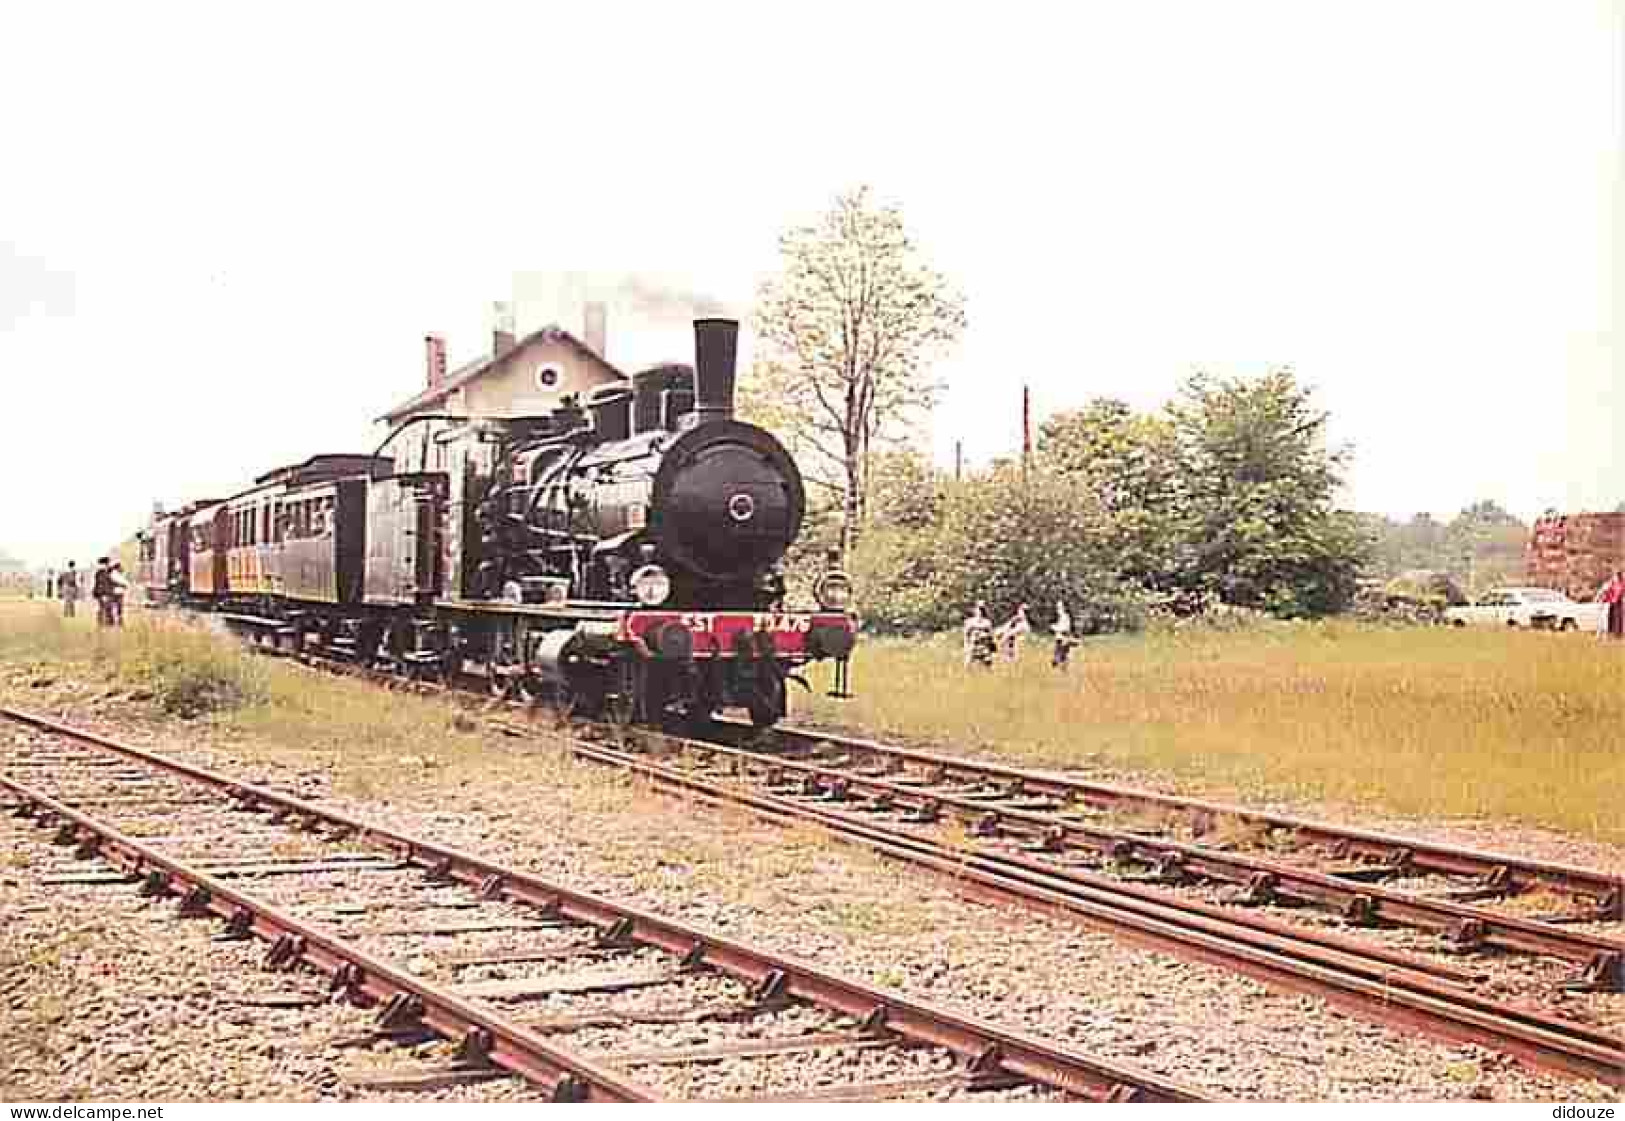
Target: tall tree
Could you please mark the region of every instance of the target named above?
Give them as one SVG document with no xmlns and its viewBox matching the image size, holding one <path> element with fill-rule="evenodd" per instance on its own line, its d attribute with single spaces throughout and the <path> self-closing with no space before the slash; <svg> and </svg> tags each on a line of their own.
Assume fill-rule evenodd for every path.
<svg viewBox="0 0 1625 1121">
<path fill-rule="evenodd" d="M 832 208 L 815 223 L 791 229 L 781 237 L 782 274 L 761 287 L 754 326 L 762 351 L 746 393 L 759 410 L 780 417 L 793 445 L 818 459 L 811 477 L 839 488 L 843 506 L 841 548 L 849 552 L 864 518 L 872 448 L 924 416 L 934 404 L 941 386 L 929 375 L 929 363 L 959 338 L 966 324 L 962 295 L 925 262 L 906 232 L 899 208 L 872 203 L 867 186 L 838 196 Z"/>
<path fill-rule="evenodd" d="M 1333 503 L 1348 452 L 1327 450 L 1322 439 L 1326 415 L 1311 405 L 1311 395 L 1288 371 L 1277 371 L 1256 379 L 1214 379 L 1200 374 L 1187 381 L 1182 398 L 1168 408 L 1177 443 L 1184 499 L 1181 576 L 1188 588 L 1218 594 L 1225 602 L 1264 609 L 1280 615 L 1316 615 L 1339 610 L 1351 599 L 1370 541 L 1354 516 L 1335 511 Z"/>
<path fill-rule="evenodd" d="M 1176 476 L 1177 461 L 1173 427 L 1162 417 L 1136 414 L 1126 403 L 1101 397 L 1076 410 L 1059 413 L 1040 424 L 1038 460 L 1046 469 L 1063 476 L 1090 492 L 1104 513 L 1112 548 L 1124 578 L 1150 588 L 1166 590 L 1173 567 L 1180 490 Z"/>
<path fill-rule="evenodd" d="M 1524 567 L 1524 552 L 1528 537 L 1528 527 L 1493 500 L 1483 499 L 1464 507 L 1445 529 L 1443 545 L 1444 561 L 1439 567 L 1462 576 L 1469 595 L 1475 595 L 1492 585 L 1517 579 Z"/>
</svg>

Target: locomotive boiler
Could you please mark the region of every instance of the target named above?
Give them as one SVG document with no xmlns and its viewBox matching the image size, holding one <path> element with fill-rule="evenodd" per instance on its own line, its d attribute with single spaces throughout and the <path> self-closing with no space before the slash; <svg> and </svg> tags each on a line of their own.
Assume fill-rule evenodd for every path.
<svg viewBox="0 0 1625 1121">
<path fill-rule="evenodd" d="M 767 610 L 783 598 L 784 586 L 776 566 L 799 532 L 806 507 L 802 480 L 795 463 L 771 433 L 733 418 L 733 391 L 737 324 L 726 319 L 696 322 L 696 358 L 690 390 L 667 368 L 653 371 L 631 386 L 599 389 L 584 412 L 568 403 L 548 419 L 546 428 L 499 440 L 492 470 L 474 504 L 479 544 L 473 555 L 478 595 L 523 598 L 529 581 L 554 590 L 579 598 L 635 601 L 649 607 Z"/>
</svg>

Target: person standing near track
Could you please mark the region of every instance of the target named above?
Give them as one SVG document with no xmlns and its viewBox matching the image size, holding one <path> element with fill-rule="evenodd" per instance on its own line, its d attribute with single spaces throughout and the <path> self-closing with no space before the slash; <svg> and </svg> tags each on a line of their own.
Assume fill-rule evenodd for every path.
<svg viewBox="0 0 1625 1121">
<path fill-rule="evenodd" d="M 1596 597 L 1597 602 L 1604 604 L 1605 608 L 1599 629 L 1599 636 L 1618 640 L 1625 637 L 1625 569 L 1616 569 L 1613 575 L 1599 590 Z"/>
<path fill-rule="evenodd" d="M 125 599 L 129 584 L 122 570 L 121 561 L 114 560 L 110 566 L 108 578 L 109 582 L 108 609 L 110 626 L 122 627 L 123 623 Z"/>
<path fill-rule="evenodd" d="M 1056 606 L 1057 618 L 1052 630 L 1054 637 L 1054 644 L 1051 667 L 1065 673 L 1073 647 L 1078 643 L 1071 618 L 1063 601 L 1057 601 Z"/>
<path fill-rule="evenodd" d="M 1026 603 L 1018 604 L 1014 614 L 999 631 L 999 635 L 1006 660 L 1013 665 L 1019 660 L 1022 645 L 1031 630 Z"/>
<path fill-rule="evenodd" d="M 982 601 L 977 601 L 963 625 L 964 663 L 967 669 L 977 664 L 990 665 L 995 647 L 993 628 Z"/>
<path fill-rule="evenodd" d="M 74 562 L 69 560 L 65 569 L 58 578 L 57 590 L 63 602 L 64 617 L 71 618 L 76 617 L 76 605 L 80 594 L 78 573 Z"/>
<path fill-rule="evenodd" d="M 111 626 L 111 604 L 112 590 L 109 558 L 104 556 L 97 559 L 97 566 L 93 576 L 91 593 L 97 604 L 97 622 L 99 627 Z"/>
</svg>

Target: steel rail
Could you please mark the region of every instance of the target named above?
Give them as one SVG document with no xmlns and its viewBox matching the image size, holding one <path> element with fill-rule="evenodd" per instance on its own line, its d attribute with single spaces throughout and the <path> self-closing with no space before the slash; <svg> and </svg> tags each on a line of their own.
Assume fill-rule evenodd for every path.
<svg viewBox="0 0 1625 1121">
<path fill-rule="evenodd" d="M 752 986 L 762 998 L 801 999 L 916 1044 L 949 1049 L 979 1076 L 1003 1075 L 1054 1087 L 1069 1095 L 1094 1100 L 1173 1102 L 1213 1100 L 1210 1095 L 1134 1067 L 1075 1052 L 973 1018 L 949 1013 L 824 972 L 810 963 L 767 952 L 514 869 L 461 850 L 413 836 L 296 798 L 30 713 L 0 705 L 0 715 L 45 731 L 100 747 L 216 789 L 245 810 L 271 809 L 298 816 L 308 824 L 326 824 L 350 840 L 376 844 L 441 879 L 477 888 L 486 898 L 511 900 L 540 908 L 547 916 L 595 926 L 606 945 L 645 945 L 679 956 L 688 968 L 708 967 Z M 86 817 L 58 803 L 60 810 L 79 819 Z M 0 777 L 0 783 L 15 790 L 18 784 Z"/>
<path fill-rule="evenodd" d="M 1625 877 L 1578 866 L 1533 860 L 1188 797 L 1080 779 L 983 760 L 900 746 L 853 736 L 780 723 L 771 730 L 771 736 L 811 751 L 825 745 L 897 762 L 927 767 L 944 777 L 982 782 L 997 779 L 1027 792 L 1101 808 L 1135 804 L 1177 811 L 1210 823 L 1225 818 L 1289 832 L 1304 841 L 1332 846 L 1351 857 L 1372 858 L 1390 870 L 1476 877 L 1516 893 L 1547 886 L 1594 901 L 1598 915 L 1625 920 Z M 351 662 L 308 653 L 298 656 L 301 664 L 320 665 L 332 672 L 359 675 L 391 687 L 405 687 L 421 694 L 456 695 L 453 686 L 406 679 Z M 712 723 L 732 747 L 761 735 L 761 730 L 740 721 L 721 717 Z M 1616 961 L 1597 963 L 1619 976 L 1625 965 Z M 256 645 L 251 650 L 272 653 Z"/>
<path fill-rule="evenodd" d="M 1273 860 L 1092 825 L 1055 813 L 999 806 L 982 799 L 919 787 L 833 765 L 789 759 L 701 741 L 669 741 L 726 757 L 745 767 L 799 774 L 823 789 L 847 794 L 862 793 L 921 814 L 949 813 L 985 831 L 1007 833 L 1050 848 L 1083 847 L 1116 859 L 1132 859 L 1157 868 L 1245 886 L 1256 903 L 1277 899 L 1332 909 L 1357 924 L 1387 921 L 1442 933 L 1458 948 L 1482 946 L 1559 958 L 1584 966 L 1582 978 L 1600 986 L 1616 978 L 1625 954 L 1625 940 L 1507 915 L 1460 903 L 1350 880 Z"/>
<path fill-rule="evenodd" d="M 658 1100 L 654 1091 L 546 1040 L 517 1024 L 479 1009 L 451 993 L 400 970 L 350 944 L 323 925 L 299 919 L 188 864 L 172 858 L 102 822 L 16 780 L 0 775 L 0 785 L 20 802 L 21 811 L 43 824 L 61 822 L 74 832 L 62 838 L 142 880 L 144 892 L 165 895 L 183 888 L 182 911 L 189 915 L 212 914 L 227 921 L 234 935 L 256 936 L 273 944 L 267 963 L 285 967 L 301 961 L 329 977 L 335 989 L 358 1004 L 397 1002 L 397 1007 L 411 1008 L 413 1021 L 460 1044 L 463 1061 L 489 1063 L 520 1076 L 548 1090 L 556 1100 L 631 1102 Z"/>
<path fill-rule="evenodd" d="M 812 823 L 840 837 L 942 873 L 1000 901 L 1038 907 L 1150 946 L 1248 975 L 1283 988 L 1315 995 L 1375 1022 L 1407 1026 L 1440 1038 L 1495 1047 L 1532 1065 L 1625 1086 L 1625 1042 L 1606 1032 L 1534 1009 L 1490 1000 L 1402 969 L 1380 968 L 1279 945 L 1272 949 L 1195 921 L 1188 905 L 1170 901 L 1161 907 L 1135 904 L 1084 888 L 1067 868 L 1025 863 L 1009 856 L 955 849 L 897 830 L 782 798 L 732 787 L 599 745 L 581 744 L 572 748 L 578 756 L 624 768 L 710 804 L 740 806 L 782 823 Z"/>
<path fill-rule="evenodd" d="M 1350 856 L 1373 858 L 1395 868 L 1407 867 L 1418 872 L 1505 879 L 1515 891 L 1547 886 L 1596 900 L 1600 911 L 1625 918 L 1625 877 L 1578 866 L 1533 860 L 1193 798 L 1080 779 L 988 761 L 927 751 L 790 725 L 778 725 L 771 734 L 798 746 L 812 749 L 822 744 L 870 756 L 931 768 L 947 778 L 1018 783 L 1026 791 L 1103 808 L 1126 805 L 1144 805 L 1191 814 L 1210 821 L 1226 818 L 1286 831 L 1307 842 L 1339 846 Z M 735 720 L 718 720 L 733 747 L 755 730 Z"/>
</svg>

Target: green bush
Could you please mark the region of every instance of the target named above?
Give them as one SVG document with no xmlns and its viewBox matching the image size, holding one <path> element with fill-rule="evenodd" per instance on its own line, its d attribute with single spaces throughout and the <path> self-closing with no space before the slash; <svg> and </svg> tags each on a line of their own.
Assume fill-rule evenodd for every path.
<svg viewBox="0 0 1625 1121">
<path fill-rule="evenodd" d="M 150 693 L 155 703 L 166 713 L 188 719 L 238 708 L 266 699 L 266 666 L 237 647 L 230 639 L 199 628 L 139 619 L 120 631 L 104 632 L 98 636 L 96 659 L 115 680 L 134 690 Z"/>
<path fill-rule="evenodd" d="M 1027 603 L 1034 628 L 1040 632 L 1054 623 L 1056 601 L 1064 601 L 1081 633 L 1139 629 L 1145 622 L 1146 596 L 1126 583 L 1115 569 L 1098 504 L 1068 480 L 1040 470 L 1026 473 L 1008 467 L 964 482 L 944 482 L 935 498 L 935 520 L 929 523 L 876 525 L 866 530 L 848 559 L 858 608 L 867 630 L 880 633 L 911 633 L 956 629 L 977 601 L 983 601 L 997 622 L 1009 617 L 1020 603 Z"/>
</svg>

